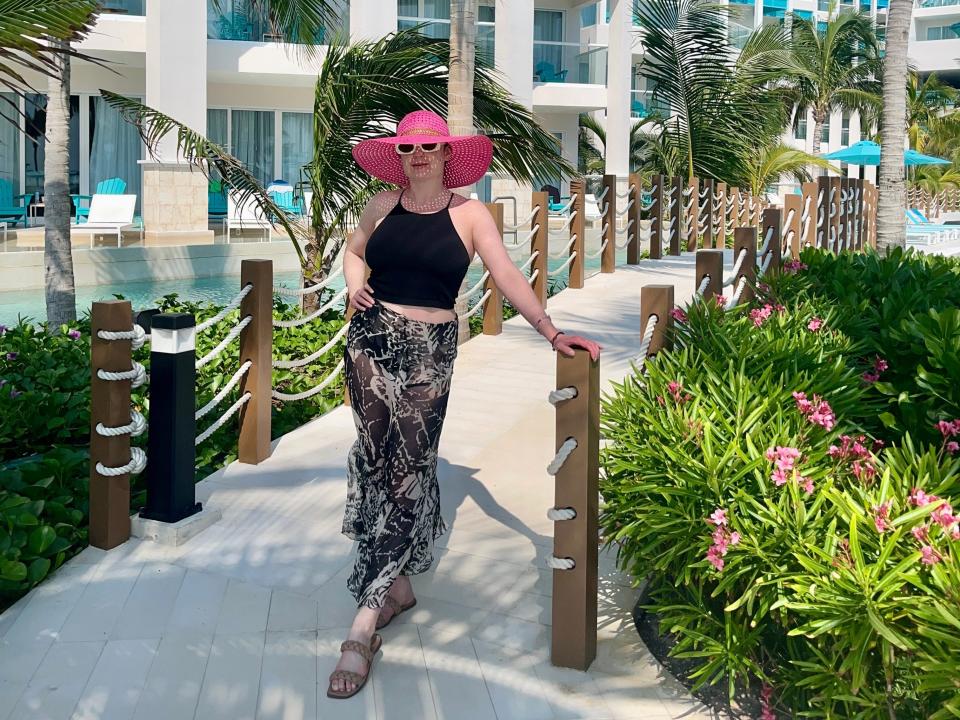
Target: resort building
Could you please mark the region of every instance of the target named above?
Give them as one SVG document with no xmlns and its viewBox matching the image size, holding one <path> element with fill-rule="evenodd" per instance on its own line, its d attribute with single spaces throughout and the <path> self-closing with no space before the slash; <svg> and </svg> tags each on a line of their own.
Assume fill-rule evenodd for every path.
<svg viewBox="0 0 960 720">
<path fill-rule="evenodd" d="M 103 65 L 74 61 L 72 75 L 70 172 L 71 192 L 89 196 L 102 181 L 120 177 L 129 193 L 137 195 L 137 215 L 143 219 L 147 243 L 213 242 L 208 223 L 207 179 L 176 164 L 176 153 L 172 138 L 162 149 L 160 161 L 148 160 L 135 131 L 97 95 L 101 87 L 134 96 L 223 144 L 267 184 L 280 177 L 295 186 L 311 154 L 313 88 L 320 55 L 299 52 L 276 42 L 269 29 L 249 20 L 241 0 L 106 0 L 104 13 L 81 50 L 102 60 Z M 653 90 L 636 71 L 644 50 L 632 32 L 632 0 L 479 0 L 478 49 L 495 64 L 509 90 L 561 141 L 564 155 L 576 163 L 579 114 L 589 112 L 604 118 L 607 128 L 606 171 L 622 176 L 628 173 L 627 142 L 631 122 L 654 109 Z M 12 108 L 0 103 L 0 182 L 17 194 L 31 194 L 37 206 L 43 183 L 45 97 L 31 94 L 20 107 L 28 122 L 24 133 L 11 123 Z M 342 0 L 341 27 L 329 29 L 358 38 L 378 38 L 394 30 L 426 22 L 426 31 L 443 37 L 449 33 L 449 0 Z M 910 43 L 911 60 L 922 73 L 936 71 L 949 82 L 958 79 L 956 57 L 960 56 L 960 0 L 917 0 Z M 789 12 L 824 19 L 828 0 L 731 0 L 735 5 L 728 28 L 735 44 L 760 25 L 785 22 Z M 838 112 L 823 128 L 821 153 L 838 149 L 860 139 L 859 118 Z M 869 11 L 883 28 L 888 0 L 844 0 L 838 8 Z M 808 119 L 790 134 L 789 142 L 811 150 L 813 122 Z M 510 187 L 490 178 L 477 189 L 485 200 L 508 192 Z M 560 178 L 543 178 L 544 182 L 561 185 Z M 45 79 L 35 77 L 35 87 L 44 88 Z M 42 206 L 30 212 L 42 217 Z"/>
</svg>

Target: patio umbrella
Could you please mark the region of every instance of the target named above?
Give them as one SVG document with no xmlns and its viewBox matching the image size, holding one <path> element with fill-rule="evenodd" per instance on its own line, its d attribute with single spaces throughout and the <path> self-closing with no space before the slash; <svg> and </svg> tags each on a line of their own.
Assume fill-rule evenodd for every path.
<svg viewBox="0 0 960 720">
<path fill-rule="evenodd" d="M 914 165 L 938 165 L 951 164 L 950 160 L 945 159 L 920 153 L 916 150 L 908 149 L 904 155 L 905 165 L 911 166 Z"/>
<path fill-rule="evenodd" d="M 823 155 L 824 159 L 839 161 L 854 165 L 880 165 L 880 145 L 871 141 L 864 140 L 856 143 L 848 147 Z"/>
</svg>

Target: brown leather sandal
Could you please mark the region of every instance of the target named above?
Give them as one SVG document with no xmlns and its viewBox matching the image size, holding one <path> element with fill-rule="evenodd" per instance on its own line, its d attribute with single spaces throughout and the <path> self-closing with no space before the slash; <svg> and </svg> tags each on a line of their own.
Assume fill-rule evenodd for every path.
<svg viewBox="0 0 960 720">
<path fill-rule="evenodd" d="M 417 604 L 417 600 L 413 599 L 409 604 L 401 605 L 396 599 L 391 596 L 387 595 L 385 599 L 384 607 L 388 607 L 394 612 L 384 621 L 382 611 L 377 620 L 376 629 L 381 629 L 389 625 L 396 616 L 412 608 Z"/>
<path fill-rule="evenodd" d="M 337 699 L 347 699 L 357 694 L 364 686 L 371 673 L 374 657 L 382 645 L 381 635 L 374 633 L 369 648 L 358 641 L 350 640 L 344 641 L 340 647 L 341 654 L 348 651 L 357 652 L 367 663 L 367 670 L 365 674 L 344 670 L 336 670 L 330 675 L 327 693 L 327 697 Z M 352 691 L 339 692 L 334 690 L 332 686 L 334 680 L 340 679 L 352 683 L 356 686 Z"/>
</svg>

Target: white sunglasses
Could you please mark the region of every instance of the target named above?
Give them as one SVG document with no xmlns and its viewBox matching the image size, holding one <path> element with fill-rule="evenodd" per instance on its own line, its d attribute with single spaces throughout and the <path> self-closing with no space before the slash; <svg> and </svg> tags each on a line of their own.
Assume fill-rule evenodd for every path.
<svg viewBox="0 0 960 720">
<path fill-rule="evenodd" d="M 442 143 L 418 143 L 420 144 L 405 143 L 395 144 L 395 150 L 398 155 L 411 155 L 418 149 L 422 150 L 425 153 L 432 153 L 438 151 Z"/>
</svg>

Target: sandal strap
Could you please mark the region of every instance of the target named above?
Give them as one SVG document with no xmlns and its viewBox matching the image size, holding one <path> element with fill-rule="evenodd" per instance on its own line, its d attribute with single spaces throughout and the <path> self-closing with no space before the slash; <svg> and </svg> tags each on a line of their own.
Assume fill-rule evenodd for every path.
<svg viewBox="0 0 960 720">
<path fill-rule="evenodd" d="M 350 640 L 346 640 L 341 644 L 340 649 L 341 653 L 349 651 L 355 652 L 363 658 L 369 664 L 372 658 L 372 653 L 370 647 L 363 644 L 358 641 Z"/>
<path fill-rule="evenodd" d="M 331 683 L 335 680 L 344 680 L 352 683 L 355 685 L 360 685 L 366 678 L 366 676 L 355 672 L 344 670 L 336 670 L 331 674 L 329 679 Z"/>
<path fill-rule="evenodd" d="M 384 608 L 388 607 L 392 610 L 394 615 L 398 614 L 402 611 L 402 607 L 398 601 L 394 597 L 387 595 L 384 602 L 384 606 L 381 610 L 381 612 Z"/>
</svg>

